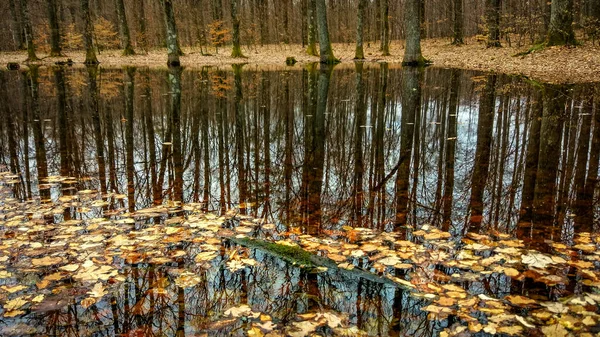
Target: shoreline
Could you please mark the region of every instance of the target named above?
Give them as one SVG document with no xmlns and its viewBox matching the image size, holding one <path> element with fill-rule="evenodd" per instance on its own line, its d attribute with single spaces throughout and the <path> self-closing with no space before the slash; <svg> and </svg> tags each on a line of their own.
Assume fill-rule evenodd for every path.
<svg viewBox="0 0 600 337">
<path fill-rule="evenodd" d="M 489 48 L 472 38 L 466 38 L 464 46 L 452 46 L 448 39 L 426 39 L 421 42 L 424 57 L 433 61 L 432 67 L 455 68 L 525 76 L 534 80 L 551 83 L 587 83 L 600 81 L 600 46 L 593 46 L 589 43 L 575 48 L 565 47 L 552 47 L 523 56 L 512 56 L 529 49 L 529 45 L 518 47 Z M 245 46 L 242 51 L 247 58 L 231 58 L 229 46 L 220 47 L 217 55 L 213 47 L 209 49 L 210 56 L 201 55 L 199 48 L 183 48 L 185 55 L 181 57 L 181 66 L 189 68 L 199 68 L 205 66 L 221 66 L 239 63 L 269 66 L 285 69 L 293 69 L 308 63 L 318 62 L 318 57 L 307 55 L 301 45 L 285 45 Z M 120 50 L 106 50 L 97 55 L 101 66 L 108 67 L 136 66 L 143 67 L 166 68 L 166 49 L 154 49 L 145 54 L 130 56 L 122 56 Z M 386 62 L 393 66 L 401 66 L 403 51 L 403 41 L 391 41 L 391 56 L 381 56 L 375 43 L 365 43 L 365 62 L 370 63 Z M 37 55 L 43 59 L 32 64 L 43 66 L 51 66 L 56 62 L 71 59 L 75 62 L 75 66 L 82 66 L 85 55 L 82 51 L 65 51 L 66 57 L 47 57 L 40 51 Z M 353 64 L 355 43 L 333 44 L 334 54 L 341 60 L 342 64 Z M 0 53 L 0 63 L 3 70 L 9 62 L 18 63 L 22 66 L 26 66 L 26 51 Z M 286 66 L 285 61 L 288 56 L 294 56 L 298 63 L 291 67 Z"/>
</svg>

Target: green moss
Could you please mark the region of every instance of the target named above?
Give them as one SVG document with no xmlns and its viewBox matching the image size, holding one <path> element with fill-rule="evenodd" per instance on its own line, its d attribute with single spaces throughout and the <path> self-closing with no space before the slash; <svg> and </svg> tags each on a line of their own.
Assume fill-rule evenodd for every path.
<svg viewBox="0 0 600 337">
<path fill-rule="evenodd" d="M 259 240 L 254 240 L 249 238 L 233 239 L 234 242 L 247 247 L 260 249 L 268 252 L 290 262 L 304 266 L 316 266 L 312 259 L 314 255 L 296 246 L 291 246 L 278 244 Z"/>
</svg>

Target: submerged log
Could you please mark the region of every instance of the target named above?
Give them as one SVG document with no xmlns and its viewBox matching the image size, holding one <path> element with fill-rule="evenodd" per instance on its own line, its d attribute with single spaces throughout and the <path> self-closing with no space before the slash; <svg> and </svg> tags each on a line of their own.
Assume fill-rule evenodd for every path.
<svg viewBox="0 0 600 337">
<path fill-rule="evenodd" d="M 248 248 L 257 249 L 269 254 L 277 257 L 289 263 L 300 265 L 302 267 L 324 267 L 328 269 L 339 273 L 350 278 L 362 278 L 372 282 L 381 284 L 401 289 L 405 291 L 414 292 L 415 290 L 411 284 L 407 281 L 401 280 L 407 283 L 400 283 L 385 277 L 379 276 L 359 268 L 355 266 L 353 269 L 340 268 L 337 263 L 330 259 L 307 251 L 298 246 L 289 246 L 261 240 L 249 238 L 238 238 L 230 237 L 229 240 L 234 243 Z"/>
</svg>

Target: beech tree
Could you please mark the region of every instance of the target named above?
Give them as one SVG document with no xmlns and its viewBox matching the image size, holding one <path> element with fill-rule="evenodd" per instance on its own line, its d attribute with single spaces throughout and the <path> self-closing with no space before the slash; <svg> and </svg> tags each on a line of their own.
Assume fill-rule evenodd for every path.
<svg viewBox="0 0 600 337">
<path fill-rule="evenodd" d="M 317 32 L 316 21 L 316 0 L 307 0 L 307 17 L 308 25 L 307 30 L 308 34 L 307 43 L 307 51 L 306 49 L 307 55 L 318 56 L 316 45 L 316 36 Z"/>
<path fill-rule="evenodd" d="M 464 43 L 463 38 L 463 0 L 453 0 L 453 19 L 452 17 L 453 23 L 453 38 L 452 45 L 461 45 Z"/>
<path fill-rule="evenodd" d="M 573 22 L 573 0 L 552 0 L 551 7 L 551 15 L 547 39 L 547 46 L 562 45 L 573 45 L 577 44 L 572 26 Z"/>
<path fill-rule="evenodd" d="M 337 63 L 340 61 L 334 56 L 330 40 L 327 18 L 326 7 L 325 0 L 316 0 L 317 23 L 318 27 L 319 38 L 320 56 L 320 63 L 331 64 Z"/>
<path fill-rule="evenodd" d="M 500 38 L 500 18 L 501 4 L 501 0 L 486 0 L 486 22 L 488 31 L 487 46 L 488 48 L 493 47 L 501 47 Z"/>
<path fill-rule="evenodd" d="M 86 55 L 84 63 L 90 65 L 98 64 L 98 62 L 94 47 L 93 42 L 94 27 L 93 26 L 89 4 L 89 0 L 81 0 L 80 3 L 83 17 L 84 27 L 83 37 L 84 47 L 86 51 Z"/>
<path fill-rule="evenodd" d="M 17 3 L 21 17 L 23 25 L 24 34 L 27 47 L 27 52 L 28 56 L 27 58 L 27 62 L 40 60 L 39 59 L 36 54 L 36 50 L 34 42 L 33 32 L 31 23 L 27 4 L 27 0 L 18 0 Z"/>
<path fill-rule="evenodd" d="M 381 46 L 382 56 L 389 56 L 390 54 L 389 48 L 390 40 L 389 14 L 389 0 L 381 0 L 381 13 L 382 25 Z M 419 17 L 416 19 L 420 21 Z"/>
<path fill-rule="evenodd" d="M 168 58 L 167 62 L 168 66 L 180 66 L 180 62 L 179 58 L 180 52 L 178 44 L 178 38 L 177 29 L 175 21 L 175 17 L 173 8 L 172 4 L 172 0 L 162 0 L 165 21 Z"/>
<path fill-rule="evenodd" d="M 123 55 L 127 56 L 136 54 L 131 44 L 130 30 L 129 29 L 128 22 L 126 17 L 124 1 L 122 0 L 116 0 L 116 3 L 115 3 L 118 21 L 118 24 L 120 36 L 121 47 L 123 50 Z"/>
<path fill-rule="evenodd" d="M 364 59 L 363 36 L 363 29 L 365 13 L 367 4 L 367 0 L 358 0 L 357 21 L 356 47 L 355 54 L 355 59 Z"/>
<path fill-rule="evenodd" d="M 233 27 L 232 41 L 233 43 L 232 52 L 231 56 L 235 58 L 244 57 L 244 56 L 241 50 L 240 41 L 240 20 L 238 16 L 237 10 L 238 2 L 237 0 L 231 0 L 231 15 Z"/>
<path fill-rule="evenodd" d="M 48 0 L 48 17 L 50 28 L 50 56 L 61 56 L 62 52 L 61 47 L 60 33 L 58 15 L 57 0 Z"/>
<path fill-rule="evenodd" d="M 420 41 L 421 37 L 420 18 L 419 14 L 421 9 L 420 0 L 407 0 L 405 3 L 405 7 L 404 24 L 406 36 L 406 44 L 404 56 L 402 64 L 410 66 L 422 66 L 428 63 L 427 62 L 422 55 Z"/>
</svg>

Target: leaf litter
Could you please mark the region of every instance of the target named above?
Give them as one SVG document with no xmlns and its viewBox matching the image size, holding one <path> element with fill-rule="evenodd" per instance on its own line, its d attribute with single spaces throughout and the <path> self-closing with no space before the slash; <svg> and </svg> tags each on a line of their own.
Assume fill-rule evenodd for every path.
<svg viewBox="0 0 600 337">
<path fill-rule="evenodd" d="M 336 238 L 321 238 L 290 231 L 279 231 L 277 226 L 230 211 L 225 216 L 203 213 L 201 204 L 164 205 L 128 212 L 123 210 L 111 211 L 109 217 L 88 206 L 102 200 L 109 205 L 123 196 L 86 190 L 46 203 L 24 203 L 9 197 L 0 202 L 0 259 L 3 263 L 0 267 L 0 300 L 4 317 L 18 317 L 67 302 L 55 299 L 60 295 L 75 294 L 74 300 L 86 310 L 114 292 L 124 278 L 122 265 L 145 263 L 180 265 L 184 258 L 200 269 L 220 265 L 234 273 L 258 265 L 245 247 L 224 247 L 223 240 L 257 236 L 263 240 L 287 246 L 296 246 L 316 255 L 332 259 L 340 268 L 361 270 L 396 283 L 415 297 L 429 301 L 421 309 L 432 320 L 444 320 L 451 316 L 459 319 L 441 333 L 447 336 L 476 334 L 482 331 L 491 334 L 565 336 L 571 335 L 590 336 L 599 324 L 600 284 L 598 234 L 577 233 L 572 247 L 555 243 L 550 254 L 526 249 L 522 241 L 500 233 L 485 235 L 471 233 L 457 242 L 449 234 L 427 224 L 415 229 L 407 238 L 397 233 L 378 233 L 366 228 L 343 227 Z M 291 324 L 282 324 L 246 305 L 224 310 L 225 320 L 243 319 L 251 323 L 246 334 L 256 336 L 278 333 L 293 336 L 306 336 L 325 326 L 340 335 L 361 335 L 361 331 L 350 323 L 345 315 L 324 309 L 297 315 Z M 551 289 L 577 280 L 581 285 L 576 292 L 557 298 L 546 298 L 534 293 L 508 294 L 498 296 L 479 287 L 464 287 L 486 282 L 492 277 L 519 284 L 537 284 Z M 202 280 L 193 270 L 172 268 L 176 286 L 184 289 L 196 287 Z M 57 221 L 55 217 L 74 205 L 88 212 L 78 219 Z M 152 294 L 161 295 L 170 281 L 160 279 L 152 287 Z M 5 189 L 15 181 L 9 173 L 0 173 L 0 189 Z M 187 243 L 192 249 L 172 249 L 174 243 Z M 21 282 L 31 273 L 38 275 L 33 282 Z M 47 183 L 51 185 L 62 178 L 52 178 Z"/>
</svg>

